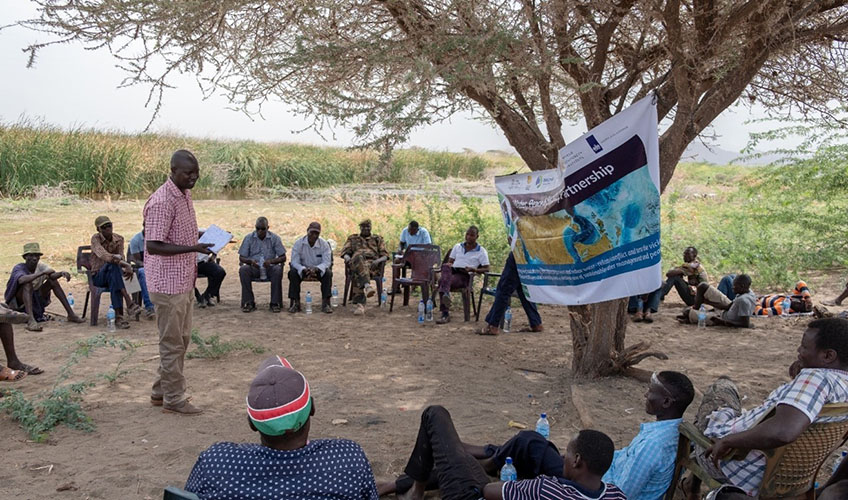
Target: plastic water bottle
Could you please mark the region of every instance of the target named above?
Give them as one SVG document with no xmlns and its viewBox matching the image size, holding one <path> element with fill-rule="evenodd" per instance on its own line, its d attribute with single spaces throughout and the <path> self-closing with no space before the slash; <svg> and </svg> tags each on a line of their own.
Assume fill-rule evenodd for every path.
<svg viewBox="0 0 848 500">
<path fill-rule="evenodd" d="M 832 469 L 832 473 L 835 474 L 837 470 L 848 453 L 848 451 L 842 451 L 841 454 L 835 461 Z"/>
<path fill-rule="evenodd" d="M 336 285 L 334 285 L 332 291 L 331 300 L 331 304 L 333 308 L 339 307 L 338 306 L 338 289 Z"/>
<path fill-rule="evenodd" d="M 785 297 L 782 303 L 782 315 L 785 316 L 790 316 L 791 302 L 789 296 Z"/>
<path fill-rule="evenodd" d="M 517 472 L 513 464 L 513 461 L 511 457 L 506 457 L 504 466 L 500 469 L 500 481 L 517 481 Z"/>
<path fill-rule="evenodd" d="M 71 310 L 74 310 L 75 301 L 72 293 L 69 292 L 67 295 L 67 300 Z"/>
<path fill-rule="evenodd" d="M 108 332 L 112 333 L 116 331 L 116 314 L 114 308 L 110 305 L 106 315 L 107 321 L 107 328 Z"/>
<path fill-rule="evenodd" d="M 385 310 L 386 309 L 388 309 L 388 304 L 387 291 L 385 287 L 385 283 L 384 284 L 380 298 L 381 302 L 381 308 Z M 384 280 L 385 281 L 385 277 Z"/>
<path fill-rule="evenodd" d="M 537 421 L 536 426 L 536 432 L 543 436 L 546 439 L 548 439 L 550 434 L 550 425 L 548 419 L 547 421 L 546 413 L 541 413 L 540 417 Z"/>
<path fill-rule="evenodd" d="M 425 319 L 425 313 L 426 307 L 424 302 L 423 299 L 419 301 L 418 310 L 418 323 L 423 326 Z"/>
<path fill-rule="evenodd" d="M 306 295 L 305 302 L 305 313 L 308 314 L 312 314 L 312 298 L 311 293 L 309 290 Z"/>
<path fill-rule="evenodd" d="M 265 262 L 264 256 L 260 256 L 259 261 L 260 280 L 266 280 L 267 278 L 267 271 L 264 266 L 264 262 Z"/>
<path fill-rule="evenodd" d="M 504 316 L 504 321 L 503 330 L 505 333 L 509 333 L 511 328 L 512 314 L 511 307 L 507 306 Z"/>
<path fill-rule="evenodd" d="M 707 316 L 705 307 L 702 303 L 698 311 L 698 328 L 705 328 L 706 326 L 706 316 Z"/>
<path fill-rule="evenodd" d="M 430 322 L 434 320 L 433 310 L 434 306 L 432 299 L 433 298 L 428 298 L 428 299 L 425 305 L 425 321 Z"/>
</svg>

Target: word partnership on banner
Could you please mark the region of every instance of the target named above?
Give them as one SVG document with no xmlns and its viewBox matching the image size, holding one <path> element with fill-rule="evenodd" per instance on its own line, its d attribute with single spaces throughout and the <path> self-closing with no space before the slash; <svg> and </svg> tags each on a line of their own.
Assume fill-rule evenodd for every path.
<svg viewBox="0 0 848 500">
<path fill-rule="evenodd" d="M 524 291 L 533 302 L 570 305 L 588 304 L 650 292 L 661 287 L 659 160 L 656 107 L 650 96 L 639 101 L 560 150 L 558 169 L 497 177 L 495 183 L 510 245 L 515 257 Z"/>
</svg>

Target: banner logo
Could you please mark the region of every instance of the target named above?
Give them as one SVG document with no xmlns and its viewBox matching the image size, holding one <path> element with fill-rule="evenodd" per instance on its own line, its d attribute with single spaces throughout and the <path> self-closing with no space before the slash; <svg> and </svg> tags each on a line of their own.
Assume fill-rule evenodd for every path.
<svg viewBox="0 0 848 500">
<path fill-rule="evenodd" d="M 603 149 L 603 148 L 593 135 L 589 135 L 586 139 L 586 140 L 592 149 L 595 153 L 599 153 L 604 150 Z"/>
</svg>

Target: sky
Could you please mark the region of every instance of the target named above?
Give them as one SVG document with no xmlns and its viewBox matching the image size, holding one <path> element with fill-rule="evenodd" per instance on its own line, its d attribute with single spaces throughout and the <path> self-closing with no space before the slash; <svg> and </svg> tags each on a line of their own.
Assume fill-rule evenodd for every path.
<svg viewBox="0 0 848 500">
<path fill-rule="evenodd" d="M 146 104 L 149 87 L 118 88 L 126 74 L 116 66 L 116 60 L 105 50 L 87 50 L 80 44 L 55 45 L 41 50 L 34 68 L 26 68 L 27 55 L 21 51 L 28 43 L 49 41 L 49 36 L 14 26 L 0 32 L 0 123 L 13 123 L 25 118 L 65 128 L 97 128 L 133 133 L 142 132 L 154 112 Z M 353 133 L 338 127 L 320 134 L 311 130 L 301 131 L 313 120 L 292 113 L 283 103 L 271 103 L 263 108 L 263 117 L 249 117 L 242 112 L 231 110 L 226 99 L 217 94 L 205 99 L 192 75 L 180 75 L 170 82 L 176 87 L 165 92 L 163 110 L 152 126 L 153 131 L 175 133 L 196 137 L 227 139 L 246 139 L 271 142 L 292 142 L 346 147 L 353 146 Z M 475 118 L 469 113 L 454 115 L 450 121 L 423 127 L 413 132 L 405 147 L 414 146 L 440 151 L 461 151 L 468 149 L 479 152 L 490 150 L 514 151 L 497 127 Z M 747 143 L 750 126 L 745 124 L 746 120 L 763 116 L 762 110 L 755 110 L 753 116 L 745 106 L 727 110 L 715 120 L 709 132 L 719 136 L 710 144 L 736 153 Z M 0 27 L 19 20 L 35 16 L 35 6 L 28 0 L 2 0 L 3 8 L 0 12 Z M 585 123 L 569 125 L 564 132 L 566 142 L 575 139 L 585 131 Z"/>
</svg>

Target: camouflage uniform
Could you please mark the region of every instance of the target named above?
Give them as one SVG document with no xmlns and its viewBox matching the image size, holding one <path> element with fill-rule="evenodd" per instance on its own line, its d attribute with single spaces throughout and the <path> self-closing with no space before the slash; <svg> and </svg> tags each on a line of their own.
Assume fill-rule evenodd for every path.
<svg viewBox="0 0 848 500">
<path fill-rule="evenodd" d="M 349 236 L 340 252 L 340 256 L 350 255 L 349 267 L 352 279 L 352 303 L 357 304 L 365 304 L 364 286 L 373 278 L 379 277 L 379 268 L 373 270 L 370 263 L 377 258 L 389 256 L 382 236 L 372 234 L 366 238 L 357 233 Z"/>
</svg>

